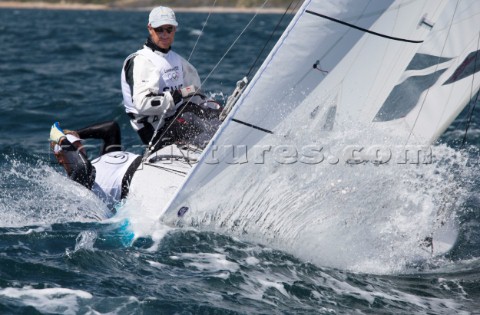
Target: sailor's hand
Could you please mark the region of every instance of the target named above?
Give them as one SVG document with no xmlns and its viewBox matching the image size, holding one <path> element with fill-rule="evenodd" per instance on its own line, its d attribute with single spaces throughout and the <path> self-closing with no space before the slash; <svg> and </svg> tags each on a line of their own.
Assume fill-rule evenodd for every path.
<svg viewBox="0 0 480 315">
<path fill-rule="evenodd" d="M 181 90 L 174 90 L 171 94 L 175 105 L 176 104 L 177 104 L 183 100 L 182 94 Z"/>
<path fill-rule="evenodd" d="M 190 97 L 196 94 L 201 93 L 199 88 L 193 85 L 189 85 L 191 86 L 184 87 L 180 89 L 181 93 L 182 93 L 182 97 L 185 98 Z"/>
<path fill-rule="evenodd" d="M 171 93 L 175 104 L 177 104 L 184 99 L 188 99 L 196 95 L 202 95 L 200 89 L 193 85 L 189 85 L 191 86 L 184 87 L 180 89 L 176 90 L 175 90 Z"/>
</svg>

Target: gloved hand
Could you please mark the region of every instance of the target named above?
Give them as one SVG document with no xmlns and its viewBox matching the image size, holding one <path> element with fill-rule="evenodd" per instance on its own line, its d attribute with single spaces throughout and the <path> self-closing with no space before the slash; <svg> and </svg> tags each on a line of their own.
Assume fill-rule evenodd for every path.
<svg viewBox="0 0 480 315">
<path fill-rule="evenodd" d="M 182 94 L 181 90 L 175 90 L 172 92 L 172 96 L 173 98 L 174 104 L 177 104 L 183 100 Z"/>
<path fill-rule="evenodd" d="M 191 86 L 184 87 L 180 89 L 172 91 L 172 96 L 175 104 L 178 104 L 181 100 L 185 98 L 189 98 L 199 93 L 201 93 L 199 89 L 195 86 L 193 85 L 189 85 Z"/>
<path fill-rule="evenodd" d="M 202 93 L 200 91 L 200 89 L 193 85 L 191 85 L 180 89 L 181 93 L 182 93 L 182 97 L 185 98 L 190 97 L 198 93 Z"/>
</svg>

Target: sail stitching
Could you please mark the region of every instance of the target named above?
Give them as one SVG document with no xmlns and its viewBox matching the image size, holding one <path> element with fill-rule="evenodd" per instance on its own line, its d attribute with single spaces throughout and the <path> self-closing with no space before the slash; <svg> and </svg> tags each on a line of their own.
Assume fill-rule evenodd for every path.
<svg viewBox="0 0 480 315">
<path fill-rule="evenodd" d="M 389 39 L 399 41 L 413 43 L 423 43 L 423 40 L 412 40 L 403 38 L 395 37 L 380 33 L 369 30 L 337 19 L 309 10 L 306 10 L 305 12 L 319 17 L 324 18 L 337 23 L 356 29 L 370 34 Z"/>
</svg>

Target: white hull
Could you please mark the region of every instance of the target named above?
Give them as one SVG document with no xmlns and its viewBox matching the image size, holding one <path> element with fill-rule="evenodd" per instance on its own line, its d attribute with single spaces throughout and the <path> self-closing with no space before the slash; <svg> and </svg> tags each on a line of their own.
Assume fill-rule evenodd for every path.
<svg viewBox="0 0 480 315">
<path fill-rule="evenodd" d="M 141 202 L 142 208 L 150 213 L 158 213 L 171 201 L 177 190 L 184 182 L 188 174 L 199 157 L 200 151 L 196 150 L 189 150 L 172 145 L 164 148 L 155 153 L 148 158 L 146 162 L 142 163 L 135 173 L 132 179 L 129 192 L 129 197 Z"/>
</svg>

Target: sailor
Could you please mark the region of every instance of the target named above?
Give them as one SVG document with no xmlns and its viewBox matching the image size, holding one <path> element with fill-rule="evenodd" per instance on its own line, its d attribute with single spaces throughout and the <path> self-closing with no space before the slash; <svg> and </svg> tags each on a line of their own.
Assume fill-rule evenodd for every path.
<svg viewBox="0 0 480 315">
<path fill-rule="evenodd" d="M 91 190 L 111 208 L 116 203 L 127 196 L 130 183 L 135 172 L 142 161 L 141 156 L 129 152 L 121 151 L 120 134 L 120 130 L 117 123 L 112 121 L 106 123 L 95 125 L 76 131 L 62 130 L 57 122 L 52 125 L 50 133 L 50 145 L 58 162 L 63 166 L 69 178 Z M 82 136 L 85 138 L 92 138 L 101 139 L 105 142 L 101 150 L 102 155 L 91 161 L 87 158 L 86 150 L 81 142 Z"/>
<path fill-rule="evenodd" d="M 161 136 L 170 130 L 166 130 L 172 122 L 178 124 L 174 119 L 181 106 L 191 100 L 195 95 L 199 96 L 198 91 L 201 83 L 196 69 L 186 60 L 171 49 L 178 24 L 173 10 L 167 7 L 160 6 L 153 9 L 150 13 L 147 27 L 149 35 L 143 48 L 127 57 L 123 65 L 121 76 L 121 83 L 124 105 L 132 126 L 137 132 L 144 144 L 155 143 L 157 139 L 152 139 L 154 135 Z M 175 131 L 167 135 L 171 138 L 175 136 Z M 168 145 L 164 142 L 161 146 Z"/>
</svg>

